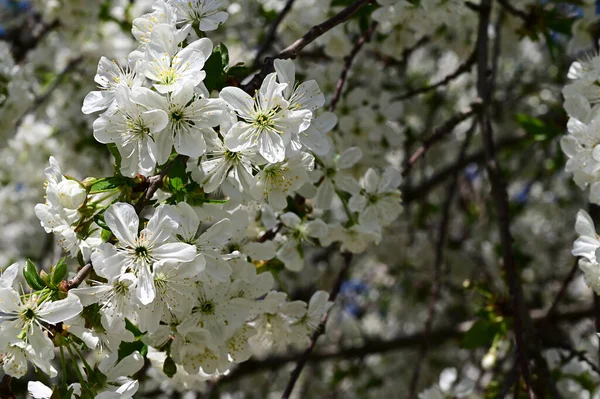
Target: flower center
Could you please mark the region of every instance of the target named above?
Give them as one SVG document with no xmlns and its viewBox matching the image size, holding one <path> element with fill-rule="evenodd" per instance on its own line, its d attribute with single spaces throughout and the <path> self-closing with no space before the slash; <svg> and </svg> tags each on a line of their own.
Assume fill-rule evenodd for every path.
<svg viewBox="0 0 600 399">
<path fill-rule="evenodd" d="M 197 308 L 198 311 L 203 314 L 210 315 L 214 314 L 215 312 L 215 305 L 212 301 L 206 300 L 200 304 Z"/>
<path fill-rule="evenodd" d="M 172 84 L 176 81 L 177 77 L 177 71 L 173 68 L 171 66 L 171 68 L 164 70 L 160 73 L 160 80 L 163 84 L 168 85 Z"/>
<path fill-rule="evenodd" d="M 150 129 L 146 126 L 145 125 L 141 119 L 135 119 L 137 120 L 132 120 L 128 121 L 127 126 L 131 135 L 135 137 L 139 137 L 140 138 L 144 136 L 149 135 L 150 131 Z"/>
<path fill-rule="evenodd" d="M 272 116 L 270 113 L 266 113 L 262 112 L 264 113 L 259 113 L 255 118 L 254 123 L 256 127 L 263 130 L 268 129 L 273 129 L 275 124 Z"/>
<path fill-rule="evenodd" d="M 30 320 L 34 318 L 35 317 L 35 313 L 33 309 L 31 308 L 27 308 L 22 314 L 25 319 Z"/>
</svg>

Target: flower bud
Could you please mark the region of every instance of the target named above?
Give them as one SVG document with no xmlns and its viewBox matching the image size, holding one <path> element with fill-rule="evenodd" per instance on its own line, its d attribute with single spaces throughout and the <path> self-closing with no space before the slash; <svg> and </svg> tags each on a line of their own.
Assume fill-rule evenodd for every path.
<svg viewBox="0 0 600 399">
<path fill-rule="evenodd" d="M 491 350 L 482 358 L 481 363 L 481 367 L 486 370 L 490 370 L 495 364 L 496 363 L 497 355 L 496 350 Z"/>
<path fill-rule="evenodd" d="M 59 201 L 62 206 L 68 209 L 76 209 L 83 204 L 86 198 L 87 194 L 86 190 L 82 187 L 80 183 L 74 180 L 64 179 L 57 186 L 57 192 Z"/>
</svg>

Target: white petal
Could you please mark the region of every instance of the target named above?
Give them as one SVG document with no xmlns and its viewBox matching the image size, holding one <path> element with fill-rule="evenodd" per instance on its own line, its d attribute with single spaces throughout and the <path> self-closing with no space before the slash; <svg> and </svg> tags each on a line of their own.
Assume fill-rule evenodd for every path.
<svg viewBox="0 0 600 399">
<path fill-rule="evenodd" d="M 362 157 L 362 150 L 358 147 L 350 147 L 343 152 L 336 161 L 336 165 L 338 169 L 346 169 L 351 167 L 355 165 Z"/>
<path fill-rule="evenodd" d="M 37 312 L 39 318 L 51 324 L 55 324 L 74 317 L 81 313 L 83 309 L 83 307 L 78 297 L 73 294 L 69 294 L 65 299 L 57 301 L 44 303 Z"/>
<path fill-rule="evenodd" d="M 29 381 L 27 388 L 29 393 L 33 398 L 38 399 L 49 399 L 52 395 L 53 392 L 51 388 L 48 387 L 42 383 L 38 381 Z"/>
<path fill-rule="evenodd" d="M 300 218 L 294 213 L 290 212 L 288 212 L 281 215 L 280 218 L 282 222 L 285 226 L 290 228 L 294 228 L 298 227 L 301 223 L 302 222 Z"/>
<path fill-rule="evenodd" d="M 134 242 L 138 234 L 139 218 L 133 206 L 126 203 L 115 203 L 108 208 L 104 215 L 106 223 L 118 240 L 131 246 L 135 246 Z"/>
</svg>

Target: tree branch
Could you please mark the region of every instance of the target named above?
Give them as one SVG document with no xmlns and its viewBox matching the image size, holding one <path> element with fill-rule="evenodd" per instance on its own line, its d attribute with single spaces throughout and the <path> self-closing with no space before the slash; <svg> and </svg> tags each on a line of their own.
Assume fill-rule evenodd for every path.
<svg viewBox="0 0 600 399">
<path fill-rule="evenodd" d="M 78 272 L 74 278 L 67 281 L 66 284 L 66 289 L 68 290 L 74 288 L 76 288 L 86 279 L 93 269 L 92 263 L 90 262 L 89 262 L 83 266 Z"/>
<path fill-rule="evenodd" d="M 424 139 L 422 145 L 413 153 L 404 166 L 402 173 L 403 177 L 407 176 L 415 163 L 429 148 L 442 139 L 448 134 L 452 132 L 455 127 L 463 121 L 472 116 L 476 113 L 480 106 L 480 103 L 473 103 L 468 110 L 459 113 L 453 116 L 441 125 L 435 128 L 431 135 Z M 464 162 L 464 157 L 458 159 L 457 163 Z"/>
<path fill-rule="evenodd" d="M 413 348 L 421 344 L 424 338 L 424 330 L 413 334 L 399 336 L 390 340 L 369 340 L 358 346 L 344 347 L 335 351 L 323 351 L 312 354 L 307 362 L 319 362 L 342 359 L 342 360 L 358 358 L 362 358 L 366 356 Z M 219 385 L 229 383 L 252 374 L 267 370 L 277 370 L 289 363 L 297 360 L 303 353 L 291 353 L 293 354 L 274 355 L 262 360 L 251 359 L 238 365 L 232 372 L 218 380 Z M 594 312 L 593 307 L 575 308 L 561 312 L 555 312 L 550 316 L 546 316 L 547 312 L 543 309 L 532 310 L 530 315 L 536 326 L 555 326 L 560 322 L 576 322 L 593 316 Z M 442 345 L 452 340 L 461 339 L 476 320 L 467 320 L 452 326 L 441 327 L 431 331 L 429 338 L 429 344 Z"/>
<path fill-rule="evenodd" d="M 568 274 L 563 281 L 561 288 L 558 293 L 548 311 L 547 316 L 552 315 L 556 310 L 562 298 L 565 294 L 569 285 L 573 279 L 578 269 L 578 264 L 579 258 L 575 258 L 575 260 L 572 267 Z"/>
<path fill-rule="evenodd" d="M 175 162 L 180 162 L 185 163 L 189 157 L 181 155 L 177 155 L 173 160 L 164 167 L 158 175 L 152 176 L 147 178 L 148 186 L 138 201 L 135 206 L 136 212 L 139 214 L 142 210 L 149 202 L 158 189 L 161 187 L 163 180 Z"/>
<path fill-rule="evenodd" d="M 271 47 L 276 37 L 277 30 L 279 26 L 285 17 L 290 11 L 292 7 L 295 0 L 287 0 L 286 4 L 282 10 L 278 15 L 271 25 L 263 43 L 257 52 L 253 64 L 256 68 L 260 66 L 262 57 Z"/>
<path fill-rule="evenodd" d="M 452 176 L 456 169 L 462 169 L 473 163 L 481 163 L 485 162 L 485 155 L 483 149 L 476 153 L 469 155 L 461 162 L 456 162 L 442 169 L 425 181 L 413 187 L 404 186 L 401 190 L 403 195 L 403 202 L 408 203 L 416 200 L 420 200 L 432 190 Z M 498 141 L 497 146 L 498 149 L 512 149 L 522 145 L 524 141 L 530 139 L 526 136 L 515 136 L 506 138 Z"/>
<path fill-rule="evenodd" d="M 506 185 L 496 157 L 492 129 L 488 107 L 491 99 L 491 93 L 488 75 L 488 29 L 490 21 L 491 5 L 491 0 L 483 0 L 480 5 L 479 14 L 479 22 L 477 43 L 477 89 L 478 95 L 482 102 L 482 107 L 479 114 L 480 127 L 483 138 L 486 166 L 491 186 L 492 197 L 496 211 L 497 222 L 503 251 L 503 262 L 506 273 L 506 278 L 510 293 L 514 323 L 517 356 L 519 360 L 520 369 L 530 398 L 534 398 L 529 367 L 529 356 L 528 352 L 531 347 L 527 341 L 525 330 L 528 318 L 523 301 L 522 289 L 515 261 L 513 247 L 513 239 L 510 229 L 510 215 Z"/>
<path fill-rule="evenodd" d="M 266 76 L 274 70 L 273 60 L 278 59 L 295 59 L 300 51 L 319 37 L 336 26 L 344 22 L 366 5 L 376 0 L 358 0 L 331 18 L 318 25 L 313 26 L 303 37 L 297 40 L 274 57 L 268 57 L 265 61 L 261 71 L 255 75 L 249 83 L 241 86 L 241 89 L 252 95 L 262 82 Z"/>
<path fill-rule="evenodd" d="M 370 27 L 360 38 L 356 43 L 349 55 L 345 57 L 345 63 L 339 78 L 337 82 L 335 91 L 329 107 L 329 112 L 334 112 L 336 108 L 338 101 L 340 100 L 343 88 L 354 59 L 361 49 L 366 42 L 369 42 L 377 26 L 377 22 L 373 22 Z"/>
<path fill-rule="evenodd" d="M 447 192 L 447 196 L 443 206 L 443 213 L 439 228 L 438 238 L 436 246 L 434 265 L 434 270 L 432 290 L 432 296 L 429 305 L 427 321 L 425 322 L 424 337 L 419 351 L 419 355 L 411 379 L 408 398 L 415 398 L 417 386 L 419 380 L 421 368 L 429 347 L 429 336 L 431 332 L 435 315 L 435 310 L 440 294 L 442 287 L 442 266 L 444 258 L 444 250 L 446 243 L 451 210 L 456 191 L 459 174 L 459 170 L 456 170 L 451 181 L 448 185 Z M 458 161 L 464 160 L 467 149 L 471 141 L 476 125 L 475 120 L 468 132 L 459 152 Z"/>
<path fill-rule="evenodd" d="M 282 399 L 287 399 L 289 398 L 298 379 L 314 348 L 319 337 L 324 333 L 329 313 L 328 311 L 324 316 L 319 326 L 313 334 L 309 345 L 298 360 L 295 368 L 292 372 L 290 378 L 282 396 Z M 345 251 L 342 255 L 344 259 L 344 262 L 339 272 L 335 283 L 330 293 L 330 301 L 334 302 L 339 293 L 343 282 L 349 269 L 353 257 L 351 253 Z"/>
<path fill-rule="evenodd" d="M 472 68 L 475 63 L 476 59 L 476 49 L 474 49 L 467 60 L 457 68 L 454 72 L 447 76 L 439 82 L 411 90 L 394 98 L 393 101 L 402 101 L 427 92 L 448 84 L 453 80 L 466 73 Z"/>
</svg>

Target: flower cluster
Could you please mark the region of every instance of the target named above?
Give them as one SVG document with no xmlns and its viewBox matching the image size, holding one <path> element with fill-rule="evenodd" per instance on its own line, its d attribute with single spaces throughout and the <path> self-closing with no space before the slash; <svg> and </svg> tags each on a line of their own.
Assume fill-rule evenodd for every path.
<svg viewBox="0 0 600 399">
<path fill-rule="evenodd" d="M 361 253 L 381 240 L 385 229 L 401 214 L 400 172 L 393 168 L 355 168 L 363 153 L 357 145 L 346 148 L 330 133 L 337 124 L 336 114 L 322 110 L 326 99 L 315 80 L 296 82 L 296 67 L 290 59 L 277 59 L 255 92 L 248 94 L 230 72 L 227 48 L 205 36 L 229 19 L 222 0 L 185 1 L 157 0 L 151 12 L 133 20 L 132 32 L 139 46 L 119 61 L 101 57 L 94 80 L 99 88 L 86 95 L 81 112 L 98 115 L 93 122 L 93 138 L 106 145 L 115 159 L 114 176 L 79 180 L 63 173 L 54 156 L 46 170 L 45 201 L 34 209 L 45 231 L 54 235 L 60 247 L 79 262 L 79 269 L 70 271 L 63 259 L 47 272 L 29 262 L 21 268 L 16 263 L 3 273 L 0 287 L 2 366 L 7 375 L 24 376 L 29 360 L 52 378 L 57 373 L 51 362 L 57 345 L 64 363 L 64 349 L 83 362 L 79 383 L 60 387 L 60 394 L 71 392 L 85 397 L 107 393 L 130 397 L 139 389 L 134 374 L 143 366 L 143 357 L 152 354 L 154 366 L 168 377 L 200 382 L 226 373 L 233 364 L 247 361 L 253 352 L 290 346 L 304 347 L 333 304 L 326 291 L 316 291 L 308 303 L 289 298 L 278 275 L 284 271 L 300 273 L 306 266 L 306 249 L 336 244 L 345 252 Z M 97 367 L 89 366 L 82 350 L 100 350 L 102 359 Z M 37 397 L 49 397 L 53 390 L 35 381 L 29 389 Z M 15 278 L 21 272 L 32 291 L 17 293 Z M 383 126 L 396 116 L 384 109 Z"/>
</svg>

